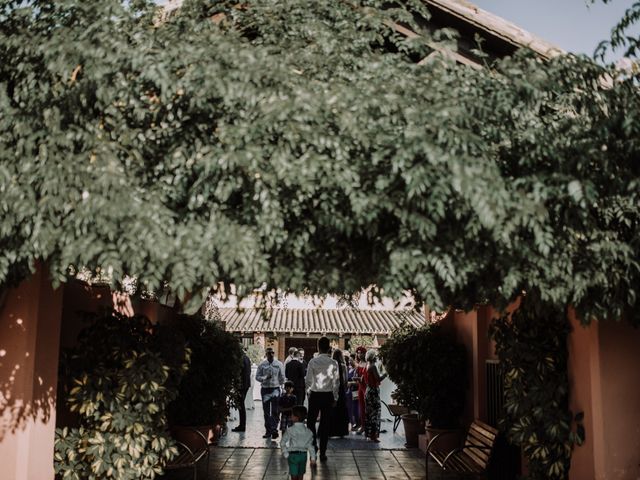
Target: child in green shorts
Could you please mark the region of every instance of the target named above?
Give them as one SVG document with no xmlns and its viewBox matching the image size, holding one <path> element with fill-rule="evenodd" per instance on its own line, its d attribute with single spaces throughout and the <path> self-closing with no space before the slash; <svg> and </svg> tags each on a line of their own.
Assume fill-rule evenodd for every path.
<svg viewBox="0 0 640 480">
<path fill-rule="evenodd" d="M 284 457 L 288 459 L 289 469 L 291 476 L 291 480 L 302 480 L 306 471 L 307 453 L 309 452 L 310 464 L 313 468 L 316 464 L 316 452 L 313 443 L 313 434 L 306 426 L 304 422 L 307 415 L 307 411 L 305 407 L 299 405 L 292 408 L 291 419 L 293 423 L 284 433 L 280 444 Z"/>
</svg>

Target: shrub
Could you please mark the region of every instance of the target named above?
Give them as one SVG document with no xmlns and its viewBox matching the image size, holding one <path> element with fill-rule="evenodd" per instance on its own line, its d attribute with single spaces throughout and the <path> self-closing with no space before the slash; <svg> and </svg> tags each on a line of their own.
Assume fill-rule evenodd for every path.
<svg viewBox="0 0 640 480">
<path fill-rule="evenodd" d="M 242 365 L 242 348 L 238 338 L 225 331 L 214 322 L 208 321 L 199 316 L 182 315 L 171 327 L 185 337 L 191 352 L 191 363 L 188 371 L 180 383 L 178 396 L 169 407 L 169 415 L 172 424 L 179 425 L 199 426 L 220 424 L 224 423 L 229 412 L 229 397 L 232 404 L 236 401 L 236 394 L 239 390 L 240 372 Z"/>
<path fill-rule="evenodd" d="M 404 326 L 394 332 L 381 348 L 380 353 L 389 377 L 398 386 L 394 396 L 395 400 L 418 412 L 424 419 L 428 419 L 433 427 L 446 427 L 457 426 L 460 415 L 464 407 L 466 383 L 466 359 L 464 347 L 443 331 L 439 325 L 433 324 L 419 328 Z"/>
<path fill-rule="evenodd" d="M 543 303 L 529 295 L 523 298 L 519 307 L 512 315 L 505 314 L 491 324 L 491 336 L 496 342 L 496 352 L 499 358 L 504 381 L 504 402 L 505 412 L 500 424 L 510 442 L 521 447 L 524 455 L 528 459 L 529 477 L 533 480 L 550 479 L 563 480 L 568 478 L 573 446 L 582 444 L 585 436 L 584 427 L 580 424 L 583 414 L 574 415 L 569 408 L 568 350 L 567 339 L 570 329 L 565 311 Z M 577 421 L 575 432 L 572 426 Z"/>
<path fill-rule="evenodd" d="M 247 347 L 247 354 L 252 364 L 259 364 L 265 357 L 265 351 L 264 347 L 258 344 L 252 344 Z"/>
<path fill-rule="evenodd" d="M 67 392 L 67 404 L 72 412 L 77 413 L 79 426 L 56 429 L 54 465 L 56 474 L 65 479 L 93 479 L 116 478 L 120 480 L 151 479 L 162 472 L 163 467 L 177 452 L 167 431 L 166 406 L 177 394 L 177 384 L 187 368 L 189 352 L 185 349 L 183 340 L 160 327 L 154 326 L 143 316 L 126 317 L 112 310 L 106 310 L 96 314 L 86 314 L 91 324 L 80 333 L 77 348 L 64 353 L 63 364 L 67 373 L 61 377 L 63 391 Z"/>
</svg>

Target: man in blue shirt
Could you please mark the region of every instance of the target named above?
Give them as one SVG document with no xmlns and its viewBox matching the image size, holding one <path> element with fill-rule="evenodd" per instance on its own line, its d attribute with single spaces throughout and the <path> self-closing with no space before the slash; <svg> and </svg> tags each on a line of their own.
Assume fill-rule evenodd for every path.
<svg viewBox="0 0 640 480">
<path fill-rule="evenodd" d="M 262 438 L 270 438 L 274 439 L 278 438 L 278 403 L 281 391 L 281 387 L 284 383 L 285 379 L 284 365 L 276 359 L 273 348 L 269 347 L 266 350 L 266 359 L 258 365 L 256 376 L 256 381 L 261 382 L 261 394 L 264 414 L 265 428 L 266 431 Z"/>
</svg>

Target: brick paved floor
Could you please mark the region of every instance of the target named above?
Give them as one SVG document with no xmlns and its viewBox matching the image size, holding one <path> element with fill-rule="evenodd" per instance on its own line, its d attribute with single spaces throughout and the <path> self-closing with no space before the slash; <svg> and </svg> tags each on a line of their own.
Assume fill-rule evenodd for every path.
<svg viewBox="0 0 640 480">
<path fill-rule="evenodd" d="M 388 431 L 380 436 L 381 442 L 377 444 L 368 441 L 361 436 L 352 434 L 342 439 L 330 439 L 327 462 L 318 464 L 317 470 L 312 470 L 308 464 L 305 479 L 322 480 L 417 480 L 425 478 L 425 457 L 418 449 L 408 449 L 404 447 L 404 433 L 401 425 L 396 433 L 392 433 L 392 422 L 386 420 L 381 426 Z M 237 425 L 237 420 L 231 420 L 228 425 L 229 431 L 220 441 L 218 446 L 211 448 L 207 474 L 206 464 L 200 465 L 197 480 L 284 480 L 289 479 L 287 461 L 282 457 L 278 440 L 262 439 L 264 430 L 261 406 L 257 401 L 255 410 L 248 410 L 247 431 L 243 433 L 235 433 L 230 430 Z M 446 475 L 430 463 L 429 480 L 458 480 L 459 476 Z M 167 480 L 193 479 L 192 473 L 186 472 L 174 472 L 171 476 L 163 477 Z"/>
<path fill-rule="evenodd" d="M 329 450 L 327 453 L 328 459 L 325 463 L 319 463 L 317 469 L 313 470 L 308 465 L 306 478 L 320 480 L 409 480 L 425 478 L 424 458 L 418 450 L 393 451 L 375 450 Z M 214 448 L 211 452 L 209 467 L 209 478 L 225 480 L 284 480 L 289 478 L 287 462 L 282 456 L 279 450 L 271 449 L 229 448 Z M 435 479 L 445 479 L 440 476 L 429 477 Z"/>
</svg>

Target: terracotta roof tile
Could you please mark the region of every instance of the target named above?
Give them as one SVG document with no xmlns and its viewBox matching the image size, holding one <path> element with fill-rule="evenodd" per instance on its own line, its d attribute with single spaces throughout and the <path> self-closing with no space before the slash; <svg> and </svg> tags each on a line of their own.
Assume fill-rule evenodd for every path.
<svg viewBox="0 0 640 480">
<path fill-rule="evenodd" d="M 246 309 L 222 308 L 218 311 L 227 331 L 236 332 L 314 333 L 323 334 L 371 334 L 388 335 L 405 322 L 417 327 L 425 325 L 425 316 L 413 310 L 368 310 L 346 309 L 281 309 L 263 310 L 250 308 Z"/>
</svg>

